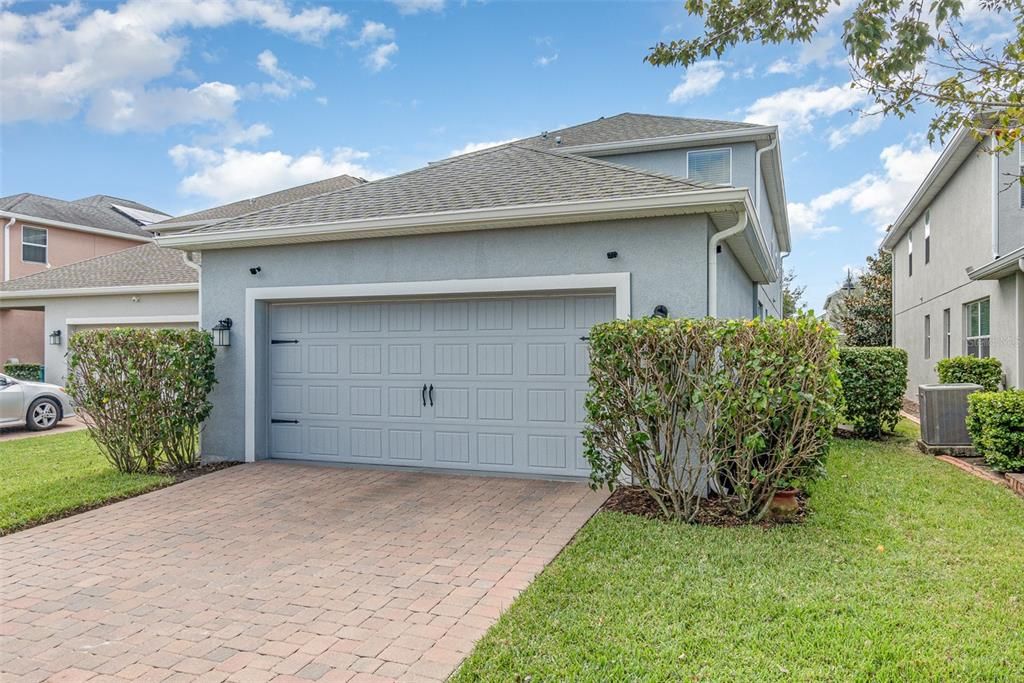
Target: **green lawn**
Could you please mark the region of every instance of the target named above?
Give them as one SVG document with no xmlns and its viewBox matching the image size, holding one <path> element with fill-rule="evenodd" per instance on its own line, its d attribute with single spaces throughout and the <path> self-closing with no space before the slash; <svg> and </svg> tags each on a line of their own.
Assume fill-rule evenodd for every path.
<svg viewBox="0 0 1024 683">
<path fill-rule="evenodd" d="M 1004 489 L 916 452 L 909 443 L 910 426 L 903 424 L 900 437 L 881 444 L 840 440 L 828 462 L 829 477 L 815 484 L 812 514 L 805 524 L 764 531 L 756 528 L 728 529 L 673 525 L 610 512 L 599 513 L 487 634 L 453 680 L 460 681 L 909 681 L 1024 681 L 1024 501 Z"/>
<path fill-rule="evenodd" d="M 170 483 L 171 477 L 163 475 L 124 475 L 114 470 L 92 442 L 85 430 L 67 433 L 0 442 L 0 534 L 55 517 L 70 510 L 130 496 Z"/>
</svg>

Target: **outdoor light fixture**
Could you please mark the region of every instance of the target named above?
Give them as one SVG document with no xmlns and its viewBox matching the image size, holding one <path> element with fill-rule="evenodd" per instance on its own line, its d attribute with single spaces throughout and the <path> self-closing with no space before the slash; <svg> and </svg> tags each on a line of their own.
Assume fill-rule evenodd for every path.
<svg viewBox="0 0 1024 683">
<path fill-rule="evenodd" d="M 61 341 L 62 335 L 60 329 L 52 331 L 49 335 L 49 344 L 52 345 L 57 346 L 61 345 Z"/>
<path fill-rule="evenodd" d="M 262 268 L 259 265 L 248 268 L 251 275 L 257 275 L 261 272 Z"/>
<path fill-rule="evenodd" d="M 668 310 L 666 306 L 660 304 L 655 306 L 651 317 L 662 318 L 668 318 Z"/>
<path fill-rule="evenodd" d="M 231 318 L 226 318 L 221 320 L 212 328 L 214 345 L 220 347 L 226 347 L 230 346 L 230 330 L 233 324 Z"/>
<path fill-rule="evenodd" d="M 609 260 L 614 259 L 618 257 L 618 252 L 616 251 L 608 251 L 606 255 Z"/>
</svg>

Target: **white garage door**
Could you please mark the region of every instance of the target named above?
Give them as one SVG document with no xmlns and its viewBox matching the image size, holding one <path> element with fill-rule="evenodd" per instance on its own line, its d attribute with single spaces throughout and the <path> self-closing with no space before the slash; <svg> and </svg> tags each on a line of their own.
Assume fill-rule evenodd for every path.
<svg viewBox="0 0 1024 683">
<path fill-rule="evenodd" d="M 581 455 L 584 398 L 587 391 L 588 365 L 587 343 L 581 339 L 593 324 L 614 318 L 614 296 L 605 294 L 358 303 L 279 304 L 271 306 L 270 370 L 271 457 L 566 476 L 586 476 L 590 470 Z"/>
</svg>

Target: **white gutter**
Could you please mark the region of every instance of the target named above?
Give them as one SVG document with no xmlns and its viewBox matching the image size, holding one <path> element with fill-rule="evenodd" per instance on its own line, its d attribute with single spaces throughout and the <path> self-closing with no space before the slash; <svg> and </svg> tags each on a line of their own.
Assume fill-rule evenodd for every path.
<svg viewBox="0 0 1024 683">
<path fill-rule="evenodd" d="M 162 246 L 181 248 L 208 247 L 230 247 L 234 243 L 249 241 L 260 242 L 275 238 L 295 239 L 301 237 L 321 238 L 325 240 L 380 235 L 409 234 L 523 226 L 534 224 L 567 222 L 571 220 L 610 219 L 639 212 L 657 212 L 667 216 L 673 213 L 695 213 L 703 210 L 732 211 L 735 204 L 743 205 L 747 194 L 746 189 L 716 188 L 637 197 L 572 201 L 537 204 L 523 204 L 505 207 L 448 211 L 399 215 L 272 227 L 243 228 L 231 230 L 210 230 L 159 236 L 155 241 Z"/>
<path fill-rule="evenodd" d="M 182 258 L 186 265 L 192 268 L 197 271 L 200 271 L 201 267 L 194 259 L 194 252 L 186 250 L 182 252 Z"/>
<path fill-rule="evenodd" d="M 661 137 L 576 145 L 556 146 L 547 151 L 562 152 L 597 156 L 658 149 L 668 149 L 679 146 L 710 142 L 726 141 L 733 142 L 746 141 L 773 135 L 776 131 L 775 125 L 734 129 L 723 131 L 666 136 Z"/>
<path fill-rule="evenodd" d="M 778 143 L 778 138 L 775 136 L 770 144 L 762 148 L 758 149 L 755 155 L 755 176 L 754 199 L 754 205 L 759 217 L 760 215 L 760 202 L 761 168 L 761 155 L 776 148 Z"/>
<path fill-rule="evenodd" d="M 997 145 L 995 133 L 991 137 L 992 152 L 991 157 L 991 221 L 992 249 L 993 259 L 999 258 L 999 208 L 998 203 L 999 193 L 998 189 L 999 175 L 999 157 L 995 152 Z"/>
<path fill-rule="evenodd" d="M 739 215 L 737 223 L 730 228 L 715 234 L 710 238 L 708 246 L 708 317 L 717 318 L 717 263 L 718 259 L 717 248 L 722 241 L 740 233 L 745 229 L 748 221 L 748 215 L 746 210 L 742 210 Z"/>
<path fill-rule="evenodd" d="M 147 294 L 197 291 L 199 287 L 198 283 L 180 283 L 174 284 L 135 286 L 86 287 L 80 288 L 4 291 L 0 290 L 0 308 L 24 299 L 42 299 L 87 296 Z"/>
<path fill-rule="evenodd" d="M 11 279 L 10 268 L 11 268 L 10 245 L 10 231 L 16 221 L 15 217 L 11 217 L 9 221 L 4 225 L 3 236 L 3 251 L 4 281 L 7 281 Z"/>
<path fill-rule="evenodd" d="M 14 212 L 0 211 L 0 216 L 7 217 L 13 220 L 18 220 L 24 223 L 37 224 L 89 233 L 142 242 L 153 242 L 150 237 L 119 232 L 105 229 L 53 220 Z"/>
</svg>

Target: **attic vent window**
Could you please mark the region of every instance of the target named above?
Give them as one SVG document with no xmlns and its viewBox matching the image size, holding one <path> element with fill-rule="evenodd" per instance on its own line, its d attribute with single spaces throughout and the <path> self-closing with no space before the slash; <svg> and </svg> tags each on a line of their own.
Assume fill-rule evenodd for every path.
<svg viewBox="0 0 1024 683">
<path fill-rule="evenodd" d="M 723 185 L 728 186 L 732 184 L 731 169 L 731 148 L 693 151 L 687 152 L 687 177 L 691 180 L 716 185 Z"/>
</svg>

